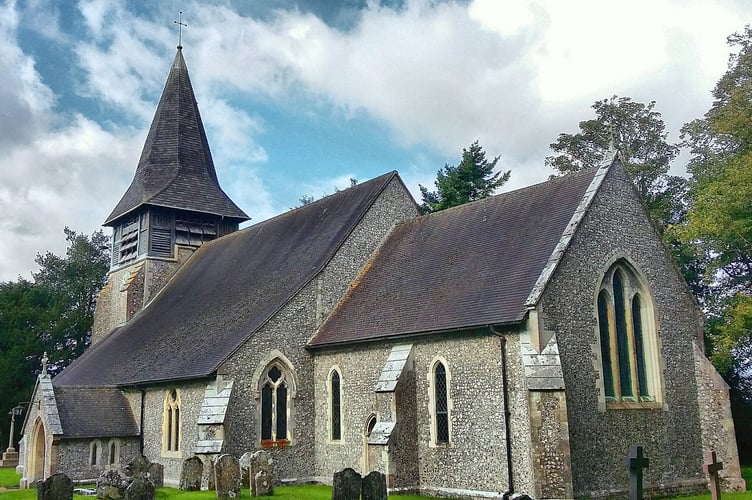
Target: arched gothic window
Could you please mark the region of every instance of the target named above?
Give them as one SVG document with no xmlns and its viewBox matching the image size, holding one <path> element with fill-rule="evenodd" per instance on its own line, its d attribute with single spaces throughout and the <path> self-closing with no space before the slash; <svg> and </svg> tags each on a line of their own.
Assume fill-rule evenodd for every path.
<svg viewBox="0 0 752 500">
<path fill-rule="evenodd" d="M 119 443 L 117 439 L 113 439 L 109 442 L 108 451 L 108 464 L 112 466 L 119 463 Z"/>
<path fill-rule="evenodd" d="M 281 365 L 275 362 L 270 365 L 265 371 L 261 383 L 261 442 L 268 444 L 289 442 L 288 427 L 288 412 L 290 393 L 290 387 L 287 373 Z"/>
<path fill-rule="evenodd" d="M 602 280 L 597 298 L 598 327 L 602 366 L 602 378 L 606 402 L 635 403 L 660 401 L 660 368 L 654 315 L 650 293 L 646 286 L 633 267 L 623 260 L 619 260 L 611 267 Z"/>
<path fill-rule="evenodd" d="M 342 429 L 341 414 L 341 392 L 340 375 L 337 369 L 332 369 L 330 376 L 330 437 L 332 441 L 337 441 L 341 440 Z"/>
<path fill-rule="evenodd" d="M 181 432 L 180 399 L 180 394 L 175 388 L 166 393 L 164 404 L 163 417 L 163 453 L 170 454 L 179 454 L 181 448 L 180 444 Z"/>
<path fill-rule="evenodd" d="M 95 466 L 100 465 L 99 456 L 101 448 L 101 443 L 97 440 L 93 440 L 90 445 L 90 458 L 89 462 L 91 466 Z"/>
<path fill-rule="evenodd" d="M 451 441 L 450 410 L 451 408 L 451 401 L 449 395 L 449 375 L 447 369 L 446 361 L 442 359 L 438 359 L 431 365 L 430 380 L 430 400 L 431 428 L 432 444 L 437 445 L 446 444 Z"/>
</svg>

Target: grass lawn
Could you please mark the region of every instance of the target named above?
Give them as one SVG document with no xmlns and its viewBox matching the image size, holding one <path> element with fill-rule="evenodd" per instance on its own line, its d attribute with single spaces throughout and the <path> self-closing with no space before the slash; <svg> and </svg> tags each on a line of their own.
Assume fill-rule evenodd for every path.
<svg viewBox="0 0 752 500">
<path fill-rule="evenodd" d="M 14 488 L 18 487 L 21 476 L 15 473 L 15 467 L 4 467 L 0 469 L 0 487 L 9 488 Z"/>
<path fill-rule="evenodd" d="M 275 488 L 274 498 L 286 500 L 329 500 L 331 496 L 331 487 L 323 485 L 307 485 L 305 486 L 287 486 Z M 156 493 L 156 500 L 216 500 L 216 494 L 212 491 L 190 492 L 169 488 L 159 488 Z M 747 484 L 747 493 L 722 493 L 722 500 L 752 500 L 752 466 L 743 466 L 742 474 Z M 9 488 L 16 488 L 19 483 L 20 476 L 15 473 L 15 468 L 0 468 L 0 487 Z M 1 500 L 36 500 L 36 491 L 32 489 L 8 491 L 0 493 Z M 430 500 L 430 497 L 424 497 L 404 495 L 390 495 L 389 498 L 395 500 Z M 679 497 L 679 500 L 710 500 L 711 497 L 709 493 L 705 495 L 686 497 Z M 89 497 L 74 495 L 75 500 L 91 500 L 96 497 Z M 240 497 L 250 498 L 249 490 L 245 489 Z"/>
</svg>

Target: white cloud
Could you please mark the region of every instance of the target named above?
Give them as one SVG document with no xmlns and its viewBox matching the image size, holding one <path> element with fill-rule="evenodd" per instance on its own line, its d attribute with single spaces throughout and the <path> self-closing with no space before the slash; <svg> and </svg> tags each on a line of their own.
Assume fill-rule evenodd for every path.
<svg viewBox="0 0 752 500">
<path fill-rule="evenodd" d="M 434 151 L 456 164 L 463 148 L 478 138 L 490 156 L 501 154 L 500 168 L 513 170 L 509 189 L 545 179 L 549 173 L 542 161 L 559 132 L 576 130 L 578 121 L 591 117 L 591 103 L 616 93 L 644 102 L 655 99 L 674 141 L 681 123 L 702 115 L 711 102 L 710 91 L 725 69 L 728 51 L 725 40 L 752 12 L 748 4 L 726 0 L 715 2 L 659 0 L 622 3 L 584 0 L 570 2 L 473 0 L 467 4 L 413 0 L 397 11 L 370 1 L 349 31 L 336 30 L 313 15 L 285 9 L 263 20 L 246 17 L 225 6 L 197 2 L 184 6 L 188 19 L 183 44 L 222 184 L 229 195 L 257 221 L 288 208 L 270 194 L 263 168 L 267 163 L 265 117 L 248 108 L 243 101 L 302 102 L 300 114 L 332 109 L 342 120 L 365 115 L 388 127 L 397 145 Z M 62 227 L 67 224 L 88 232 L 96 229 L 129 182 L 169 66 L 168 54 L 174 50 L 176 38 L 169 3 L 156 4 L 152 13 L 133 12 L 133 4 L 103 0 L 85 0 L 80 3 L 85 33 L 62 33 L 57 13 L 36 17 L 36 25 L 51 22 L 51 37 L 71 43 L 84 78 L 78 92 L 114 115 L 113 123 L 133 123 L 133 128 L 99 124 L 84 116 L 62 116 L 55 111 L 55 94 L 41 81 L 32 57 L 21 50 L 17 40 L 18 11 L 12 2 L 0 11 L 0 164 L 5 182 L 0 185 L 0 211 L 6 215 L 0 229 L 15 236 L 0 244 L 0 280 L 14 278 L 19 269 L 28 269 L 36 251 L 63 251 Z M 418 199 L 417 183 L 432 187 L 438 165 L 414 157 L 405 159 L 404 180 Z M 335 170 L 318 182 L 301 178 L 293 191 L 318 196 L 348 185 L 350 174 Z M 29 12 L 42 10 L 43 4 L 32 3 Z"/>
</svg>

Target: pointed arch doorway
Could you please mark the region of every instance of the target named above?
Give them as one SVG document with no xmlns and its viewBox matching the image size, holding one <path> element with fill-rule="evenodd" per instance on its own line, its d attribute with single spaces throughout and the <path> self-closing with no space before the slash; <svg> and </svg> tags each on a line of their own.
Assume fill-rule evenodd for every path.
<svg viewBox="0 0 752 500">
<path fill-rule="evenodd" d="M 29 465 L 28 484 L 33 484 L 38 480 L 44 479 L 44 471 L 46 444 L 45 434 L 45 429 L 41 419 L 38 417 L 34 424 L 31 442 L 29 450 L 30 454 Z"/>
</svg>

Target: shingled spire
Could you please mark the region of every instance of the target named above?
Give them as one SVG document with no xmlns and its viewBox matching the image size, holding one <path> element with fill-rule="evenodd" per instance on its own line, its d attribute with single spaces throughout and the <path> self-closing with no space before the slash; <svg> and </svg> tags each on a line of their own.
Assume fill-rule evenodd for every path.
<svg viewBox="0 0 752 500">
<path fill-rule="evenodd" d="M 114 228 L 113 245 L 113 266 L 131 261 L 142 255 L 172 257 L 175 244 L 194 246 L 237 229 L 239 223 L 250 218 L 226 195 L 219 185 L 209 146 L 181 48 L 179 46 L 131 184 L 104 224 Z"/>
</svg>

